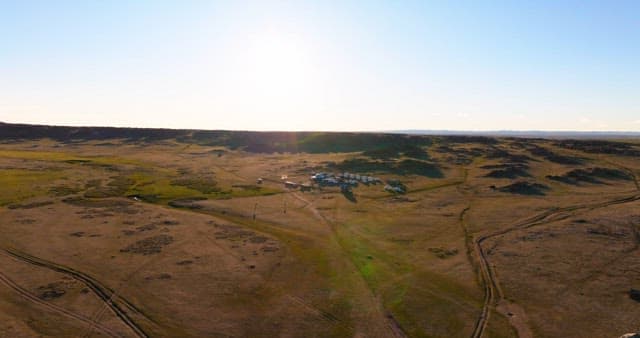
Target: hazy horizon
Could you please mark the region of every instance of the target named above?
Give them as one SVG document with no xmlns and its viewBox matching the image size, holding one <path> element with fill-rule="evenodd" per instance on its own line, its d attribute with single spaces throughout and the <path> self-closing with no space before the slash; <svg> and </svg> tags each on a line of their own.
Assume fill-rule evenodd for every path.
<svg viewBox="0 0 640 338">
<path fill-rule="evenodd" d="M 231 129 L 209 128 L 186 128 L 164 127 L 124 126 L 94 125 L 64 124 L 42 124 L 0 121 L 0 127 L 4 124 L 10 126 L 33 126 L 56 127 L 85 128 L 118 128 L 151 129 L 188 130 L 241 132 L 286 132 L 321 133 L 343 132 L 348 133 L 374 133 L 395 134 L 418 135 L 434 135 L 438 136 L 457 135 L 469 135 L 507 137 L 558 137 L 562 138 L 567 137 L 590 137 L 594 136 L 613 137 L 640 137 L 640 131 L 614 131 L 610 130 L 592 131 L 588 130 L 584 131 L 570 130 L 467 130 L 445 129 L 405 129 L 383 130 L 322 130 L 318 129 L 312 130 L 300 130 L 266 129 L 259 130 L 253 129 Z"/>
<path fill-rule="evenodd" d="M 399 3 L 375 2 L 187 1 L 183 2 L 153 1 L 90 3 L 71 1 L 17 1 L 0 3 L 0 42 L 6 47 L 0 54 L 0 122 L 56 125 L 245 130 L 397 131 L 403 130 L 502 131 L 583 131 L 640 132 L 640 35 L 640 23 L 636 19 L 640 4 L 632 1 L 606 2 L 578 1 L 523 3 L 432 2 L 408 1 Z"/>
</svg>

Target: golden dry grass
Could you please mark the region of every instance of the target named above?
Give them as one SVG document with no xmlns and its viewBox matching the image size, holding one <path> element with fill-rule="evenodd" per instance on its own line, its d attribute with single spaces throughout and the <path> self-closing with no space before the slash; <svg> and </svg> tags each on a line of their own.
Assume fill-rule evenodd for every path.
<svg viewBox="0 0 640 338">
<path fill-rule="evenodd" d="M 633 202 L 590 208 L 582 206 L 618 199 L 639 193 L 633 180 L 608 180 L 603 184 L 563 184 L 546 177 L 585 167 L 624 168 L 637 175 L 640 171 L 640 159 L 560 149 L 545 141 L 536 141 L 561 155 L 584 157 L 584 164 L 554 164 L 502 140 L 498 147 L 516 155 L 530 156 L 527 180 L 548 186 L 545 195 L 510 194 L 497 189 L 518 180 L 487 177 L 487 166 L 507 164 L 507 159 L 488 155 L 491 149 L 482 144 L 449 145 L 447 152 L 427 147 L 429 156 L 442 167 L 442 177 L 373 173 L 383 179 L 399 179 L 409 187 L 407 194 L 396 196 L 383 191 L 381 185 L 359 186 L 350 201 L 336 187 L 306 192 L 285 190 L 279 176 L 304 182 L 315 168 L 361 155 L 356 153 L 316 154 L 253 154 L 221 148 L 168 142 L 142 146 L 116 141 L 109 148 L 89 142 L 64 146 L 48 140 L 0 145 L 0 232 L 0 273 L 9 280 L 0 284 L 0 336 L 141 335 L 164 337 L 188 336 L 341 337 L 355 336 L 472 337 L 486 301 L 482 262 L 472 245 L 483 236 L 492 236 L 481 244 L 495 273 L 499 294 L 488 306 L 489 315 L 484 332 L 485 337 L 513 337 L 524 328 L 540 337 L 579 337 L 585 328 L 599 336 L 614 336 L 636 329 L 639 305 L 624 294 L 640 277 L 636 252 L 640 204 Z M 68 271 L 77 271 L 98 282 L 141 332 L 126 323 L 90 283 Z M 507 231 L 521 220 L 563 208 L 568 210 L 539 225 Z M 508 314 L 503 304 L 516 304 L 523 312 Z M 465 155 L 476 147 L 483 150 L 477 155 Z M 48 262 L 35 264 L 25 256 Z M 257 186 L 258 176 L 266 180 Z"/>
</svg>

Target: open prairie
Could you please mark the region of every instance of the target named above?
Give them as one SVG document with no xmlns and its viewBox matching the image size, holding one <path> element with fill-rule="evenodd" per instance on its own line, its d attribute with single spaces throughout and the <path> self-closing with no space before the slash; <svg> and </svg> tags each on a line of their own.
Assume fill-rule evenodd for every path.
<svg viewBox="0 0 640 338">
<path fill-rule="evenodd" d="M 615 337 L 640 330 L 640 290 L 640 264 L 640 143 L 636 140 L 579 140 L 332 133 L 277 133 L 52 127 L 2 124 L 0 132 L 0 337 L 591 337 Z"/>
</svg>

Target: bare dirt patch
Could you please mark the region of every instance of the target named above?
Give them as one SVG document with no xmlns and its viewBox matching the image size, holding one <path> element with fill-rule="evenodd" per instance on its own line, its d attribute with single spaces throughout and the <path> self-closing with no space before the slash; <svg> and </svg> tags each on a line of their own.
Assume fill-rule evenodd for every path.
<svg viewBox="0 0 640 338">
<path fill-rule="evenodd" d="M 69 288 L 75 284 L 73 280 L 66 279 L 58 281 L 42 286 L 38 287 L 37 291 L 37 295 L 39 299 L 46 300 L 51 300 L 59 298 L 64 296 L 67 292 Z"/>
<path fill-rule="evenodd" d="M 172 278 L 172 277 L 170 274 L 166 273 L 158 273 L 160 274 L 156 274 L 148 276 L 145 277 L 145 280 L 168 280 Z"/>
<path fill-rule="evenodd" d="M 220 229 L 219 231 L 215 232 L 216 239 L 224 239 L 237 240 L 249 237 L 255 234 L 252 232 L 236 226 L 224 224 L 217 224 L 216 227 Z"/>
<path fill-rule="evenodd" d="M 53 201 L 38 201 L 40 202 L 35 202 L 23 204 L 11 204 L 7 206 L 10 209 L 29 209 L 41 207 L 53 204 Z"/>
<path fill-rule="evenodd" d="M 441 259 L 444 259 L 457 255 L 459 251 L 458 250 L 457 248 L 450 248 L 450 249 L 439 247 L 431 247 L 433 248 L 429 248 L 429 251 Z"/>
<path fill-rule="evenodd" d="M 120 250 L 122 252 L 132 253 L 137 254 L 148 255 L 160 253 L 163 247 L 171 244 L 174 240 L 173 236 L 165 235 L 158 235 L 141 240 L 134 243 Z"/>
<path fill-rule="evenodd" d="M 113 199 L 90 199 L 78 197 L 70 197 L 63 199 L 63 202 L 76 206 L 91 208 L 118 208 L 130 206 L 133 203 L 125 200 Z"/>
</svg>

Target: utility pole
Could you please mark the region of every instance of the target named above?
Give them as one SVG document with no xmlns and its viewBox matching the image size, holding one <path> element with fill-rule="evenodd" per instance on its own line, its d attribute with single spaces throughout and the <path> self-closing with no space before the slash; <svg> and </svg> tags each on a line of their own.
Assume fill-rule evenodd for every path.
<svg viewBox="0 0 640 338">
<path fill-rule="evenodd" d="M 283 194 L 283 213 L 286 214 L 287 204 L 286 198 L 286 194 Z"/>
<path fill-rule="evenodd" d="M 253 213 L 253 220 L 257 219 L 256 218 L 256 212 L 258 204 L 256 203 L 255 202 Z"/>
</svg>

